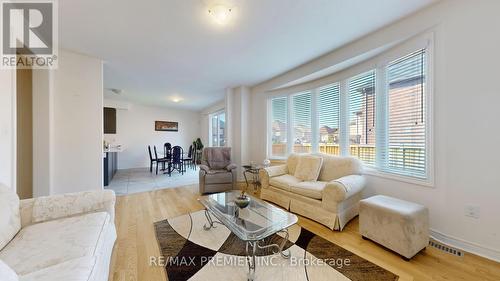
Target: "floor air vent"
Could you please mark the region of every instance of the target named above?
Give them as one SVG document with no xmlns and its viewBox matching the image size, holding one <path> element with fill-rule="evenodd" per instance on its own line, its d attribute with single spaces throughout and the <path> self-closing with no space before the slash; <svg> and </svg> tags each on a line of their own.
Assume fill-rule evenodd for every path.
<svg viewBox="0 0 500 281">
<path fill-rule="evenodd" d="M 464 252 L 463 251 L 446 245 L 440 242 L 431 239 L 428 245 L 439 250 L 446 253 L 460 257 L 462 257 L 464 256 Z"/>
</svg>

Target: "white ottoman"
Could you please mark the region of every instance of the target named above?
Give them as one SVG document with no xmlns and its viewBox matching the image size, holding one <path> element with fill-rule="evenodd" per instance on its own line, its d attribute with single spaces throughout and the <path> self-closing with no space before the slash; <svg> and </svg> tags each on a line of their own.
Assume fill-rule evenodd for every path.
<svg viewBox="0 0 500 281">
<path fill-rule="evenodd" d="M 428 245 L 429 241 L 429 226 L 428 209 L 424 206 L 414 203 L 386 196 L 378 195 L 360 201 L 359 210 L 359 230 L 364 239 L 369 239 L 401 255 L 407 260 L 411 258 Z"/>
</svg>

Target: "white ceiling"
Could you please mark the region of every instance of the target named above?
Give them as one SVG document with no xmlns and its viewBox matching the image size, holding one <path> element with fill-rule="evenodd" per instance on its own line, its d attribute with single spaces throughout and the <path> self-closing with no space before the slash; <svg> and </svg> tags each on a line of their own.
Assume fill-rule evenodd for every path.
<svg viewBox="0 0 500 281">
<path fill-rule="evenodd" d="M 65 0 L 58 2 L 60 11 L 59 21 L 60 47 L 101 58 L 106 62 L 104 66 L 104 88 L 116 88 L 125 90 L 120 96 L 105 91 L 106 97 L 117 97 L 140 103 L 199 110 L 223 98 L 225 88 L 241 85 L 255 85 L 293 68 L 376 30 L 424 7 L 435 1 L 429 0 L 232 0 L 234 7 L 231 22 L 223 27 L 213 22 L 207 12 L 207 0 L 150 0 L 146 1 L 130 0 Z M 184 100 L 175 104 L 169 99 L 173 96 L 179 96 Z"/>
</svg>

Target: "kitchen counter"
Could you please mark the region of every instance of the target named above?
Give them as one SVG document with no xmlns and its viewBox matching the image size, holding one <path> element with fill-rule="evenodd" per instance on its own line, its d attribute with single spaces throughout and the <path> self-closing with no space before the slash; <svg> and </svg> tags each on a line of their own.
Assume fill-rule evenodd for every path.
<svg viewBox="0 0 500 281">
<path fill-rule="evenodd" d="M 104 153 L 109 152 L 123 152 L 124 150 L 123 146 L 119 145 L 121 146 L 113 146 L 108 148 L 104 148 L 103 151 Z"/>
<path fill-rule="evenodd" d="M 122 146 L 114 146 L 103 150 L 103 164 L 104 172 L 103 176 L 104 176 L 103 182 L 104 186 L 108 186 L 117 170 L 118 157 L 118 153 L 123 152 L 124 150 Z"/>
</svg>

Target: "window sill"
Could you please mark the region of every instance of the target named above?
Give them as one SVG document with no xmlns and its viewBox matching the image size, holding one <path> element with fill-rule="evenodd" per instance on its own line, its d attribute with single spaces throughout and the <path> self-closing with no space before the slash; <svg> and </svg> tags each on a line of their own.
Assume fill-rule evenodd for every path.
<svg viewBox="0 0 500 281">
<path fill-rule="evenodd" d="M 364 174 L 376 177 L 387 179 L 394 180 L 402 182 L 421 186 L 430 188 L 434 188 L 436 186 L 435 185 L 432 179 L 426 180 L 422 180 L 417 178 L 390 173 L 381 171 L 374 168 L 365 166 Z"/>
</svg>

